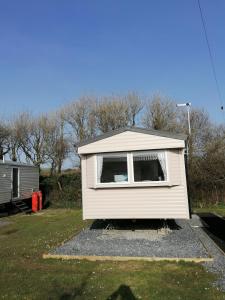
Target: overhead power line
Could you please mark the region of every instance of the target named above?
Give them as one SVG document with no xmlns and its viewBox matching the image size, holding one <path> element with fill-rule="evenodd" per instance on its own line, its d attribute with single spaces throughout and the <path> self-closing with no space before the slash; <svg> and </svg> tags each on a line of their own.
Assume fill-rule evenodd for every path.
<svg viewBox="0 0 225 300">
<path fill-rule="evenodd" d="M 196 0 L 198 1 L 198 5 L 200 13 L 201 19 L 202 24 L 205 37 L 208 50 L 209 54 L 210 61 L 212 69 L 213 76 L 215 81 L 216 87 L 217 92 L 220 103 L 220 109 L 223 110 L 224 110 L 224 108 L 223 101 L 219 84 L 217 75 L 214 61 L 212 51 L 210 45 L 208 36 L 207 32 L 206 21 L 204 17 L 203 12 L 201 5 L 200 0 Z"/>
</svg>

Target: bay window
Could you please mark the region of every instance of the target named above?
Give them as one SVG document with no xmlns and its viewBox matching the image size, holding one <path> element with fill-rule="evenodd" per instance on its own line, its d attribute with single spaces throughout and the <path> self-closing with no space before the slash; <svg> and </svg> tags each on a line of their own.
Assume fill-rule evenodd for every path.
<svg viewBox="0 0 225 300">
<path fill-rule="evenodd" d="M 162 150 L 152 151 L 154 150 L 148 151 L 140 151 L 124 153 L 117 153 L 97 154 L 97 184 L 102 184 L 103 186 L 109 184 L 121 184 L 134 185 L 136 186 L 147 183 L 167 182 L 168 178 L 167 172 L 166 151 Z"/>
</svg>

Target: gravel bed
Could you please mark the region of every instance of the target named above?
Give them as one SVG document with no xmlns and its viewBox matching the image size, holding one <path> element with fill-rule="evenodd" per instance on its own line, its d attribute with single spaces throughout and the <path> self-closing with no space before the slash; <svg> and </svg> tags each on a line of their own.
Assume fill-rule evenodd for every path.
<svg viewBox="0 0 225 300">
<path fill-rule="evenodd" d="M 199 238 L 207 249 L 207 250 L 213 258 L 213 262 L 204 262 L 203 264 L 206 268 L 209 271 L 218 274 L 218 279 L 214 284 L 220 288 L 221 290 L 225 291 L 225 256 L 223 252 L 208 235 L 203 229 L 199 227 L 200 228 L 195 228 L 193 229 L 199 237 Z"/>
<path fill-rule="evenodd" d="M 177 220 L 171 225 L 170 221 L 163 223 L 154 225 L 154 221 L 150 220 L 146 227 L 146 220 L 143 227 L 141 221 L 139 221 L 132 226 L 125 227 L 115 226 L 115 221 L 111 223 L 109 221 L 102 224 L 93 225 L 89 228 L 83 230 L 79 234 L 63 245 L 51 252 L 52 254 L 73 255 L 80 255 L 84 256 L 88 255 L 105 256 L 128 256 L 182 258 L 205 258 L 209 257 L 208 252 L 199 239 L 197 234 L 191 227 L 187 221 L 183 220 Z"/>
</svg>

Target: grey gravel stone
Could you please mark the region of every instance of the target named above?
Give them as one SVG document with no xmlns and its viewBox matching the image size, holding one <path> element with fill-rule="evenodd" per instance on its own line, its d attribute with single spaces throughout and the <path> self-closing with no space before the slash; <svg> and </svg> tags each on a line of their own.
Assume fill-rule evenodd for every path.
<svg viewBox="0 0 225 300">
<path fill-rule="evenodd" d="M 201 219 L 199 216 L 195 215 L 194 216 L 190 221 L 189 219 L 189 223 L 196 234 L 199 238 L 204 246 L 207 250 L 210 255 L 213 259 L 213 261 L 211 262 L 207 262 L 203 263 L 207 270 L 214 273 L 218 274 L 218 280 L 213 284 L 217 286 L 222 290 L 225 291 L 225 255 L 224 253 L 209 236 L 204 230 L 207 226 Z"/>
<path fill-rule="evenodd" d="M 172 229 L 165 227 L 155 229 L 147 228 L 145 229 L 132 231 L 131 229 L 111 229 L 99 228 L 95 229 L 87 228 L 82 231 L 68 242 L 53 251 L 54 254 L 77 255 L 88 255 L 111 256 L 130 256 L 153 257 L 164 257 L 168 258 L 172 257 L 179 258 L 192 258 L 196 257 L 201 258 L 210 257 L 207 251 L 203 246 L 195 232 L 191 228 L 187 221 L 181 220 L 176 220 L 177 229 Z"/>
<path fill-rule="evenodd" d="M 191 227 L 195 228 L 193 227 L 204 227 L 206 226 L 198 215 L 193 214 L 192 217 L 188 222 L 191 226 Z"/>
<path fill-rule="evenodd" d="M 202 264 L 207 268 L 208 271 L 215 273 L 219 275 L 218 279 L 215 283 L 215 285 L 219 287 L 224 291 L 225 291 L 225 256 L 221 249 L 217 246 L 213 240 L 206 234 L 202 228 L 197 228 L 193 229 L 195 230 L 199 237 L 202 242 L 207 249 L 210 254 L 213 258 L 213 262 L 206 262 Z"/>
</svg>

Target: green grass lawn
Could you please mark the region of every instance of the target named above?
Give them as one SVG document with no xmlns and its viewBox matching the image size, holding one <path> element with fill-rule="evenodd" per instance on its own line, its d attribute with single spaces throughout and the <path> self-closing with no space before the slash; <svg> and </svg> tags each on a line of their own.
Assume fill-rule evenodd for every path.
<svg viewBox="0 0 225 300">
<path fill-rule="evenodd" d="M 195 213 L 216 213 L 222 216 L 225 216 L 225 204 L 221 203 L 221 204 L 214 206 L 205 207 L 201 208 L 194 208 L 193 211 Z"/>
<path fill-rule="evenodd" d="M 81 221 L 81 211 L 77 210 L 49 209 L 35 215 L 16 215 L 3 219 L 13 223 L 0 228 L 0 299 L 7 299 L 110 299 L 114 300 L 155 299 L 205 299 L 225 299 L 225 294 L 212 287 L 212 283 L 215 279 L 214 275 L 207 273 L 201 265 L 192 263 L 152 262 L 101 262 L 46 260 L 42 259 L 42 254 L 67 239 L 87 225 L 87 223 Z"/>
</svg>

